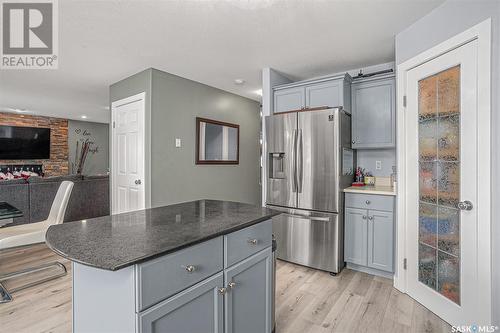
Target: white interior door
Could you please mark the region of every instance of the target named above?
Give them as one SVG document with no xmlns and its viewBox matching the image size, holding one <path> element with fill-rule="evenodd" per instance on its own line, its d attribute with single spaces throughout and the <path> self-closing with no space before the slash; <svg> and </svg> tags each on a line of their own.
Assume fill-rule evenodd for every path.
<svg viewBox="0 0 500 333">
<path fill-rule="evenodd" d="M 114 214 L 143 209 L 145 208 L 145 149 L 144 145 L 145 139 L 144 125 L 145 121 L 145 93 L 137 95 L 112 103 L 112 120 L 113 122 L 112 131 L 112 213 Z"/>
<path fill-rule="evenodd" d="M 488 302 L 481 300 L 477 290 L 480 279 L 477 262 L 482 260 L 478 247 L 478 222 L 477 197 L 482 185 L 478 181 L 478 134 L 478 80 L 477 39 L 415 67 L 407 72 L 406 87 L 407 104 L 405 121 L 406 177 L 406 230 L 407 290 L 408 294 L 452 325 L 488 324 L 484 320 L 489 317 Z"/>
</svg>

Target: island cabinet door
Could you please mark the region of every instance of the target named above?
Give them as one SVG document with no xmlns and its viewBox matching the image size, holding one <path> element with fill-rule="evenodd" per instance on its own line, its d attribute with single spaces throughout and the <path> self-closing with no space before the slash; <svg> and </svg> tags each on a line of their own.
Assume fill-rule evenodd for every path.
<svg viewBox="0 0 500 333">
<path fill-rule="evenodd" d="M 223 272 L 201 282 L 186 290 L 160 303 L 145 311 L 141 312 L 138 316 L 138 331 L 142 333 L 162 333 L 166 332 L 185 333 L 223 333 L 223 294 L 220 290 L 223 286 Z"/>
<path fill-rule="evenodd" d="M 225 333 L 254 333 L 258 332 L 267 333 L 271 333 L 271 315 L 272 279 L 272 252 L 270 247 L 239 263 L 232 266 L 225 271 L 225 279 L 227 291 L 225 297 Z"/>
</svg>

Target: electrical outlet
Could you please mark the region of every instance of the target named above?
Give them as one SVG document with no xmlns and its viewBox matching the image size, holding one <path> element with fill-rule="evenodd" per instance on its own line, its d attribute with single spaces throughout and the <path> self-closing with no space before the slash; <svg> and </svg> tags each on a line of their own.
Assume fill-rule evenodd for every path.
<svg viewBox="0 0 500 333">
<path fill-rule="evenodd" d="M 376 170 L 381 170 L 382 168 L 382 162 L 380 161 L 376 161 Z"/>
<path fill-rule="evenodd" d="M 180 148 L 181 146 L 181 140 L 180 138 L 176 138 L 175 141 L 175 146 L 176 148 Z"/>
</svg>

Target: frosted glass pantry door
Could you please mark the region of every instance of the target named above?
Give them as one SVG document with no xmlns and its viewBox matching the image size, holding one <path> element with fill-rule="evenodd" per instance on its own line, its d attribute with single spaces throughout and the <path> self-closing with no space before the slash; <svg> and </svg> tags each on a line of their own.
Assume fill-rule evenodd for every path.
<svg viewBox="0 0 500 333">
<path fill-rule="evenodd" d="M 406 145 L 408 186 L 407 195 L 407 271 L 408 294 L 451 324 L 472 324 L 474 310 L 478 305 L 478 300 L 474 292 L 477 282 L 477 213 L 474 207 L 477 196 L 477 61 L 477 42 L 473 41 L 408 71 L 407 78 L 407 141 Z"/>
</svg>

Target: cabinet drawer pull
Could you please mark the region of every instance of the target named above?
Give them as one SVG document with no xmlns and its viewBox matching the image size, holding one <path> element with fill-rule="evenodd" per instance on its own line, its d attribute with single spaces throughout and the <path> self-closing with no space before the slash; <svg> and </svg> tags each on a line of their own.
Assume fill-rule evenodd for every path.
<svg viewBox="0 0 500 333">
<path fill-rule="evenodd" d="M 224 287 L 220 288 L 219 287 L 218 292 L 222 295 L 224 295 L 226 293 L 227 289 Z"/>
<path fill-rule="evenodd" d="M 181 266 L 189 273 L 191 273 L 195 271 L 196 269 L 197 268 L 193 265 L 188 265 L 184 266 Z"/>
<path fill-rule="evenodd" d="M 228 285 L 228 286 L 230 289 L 234 289 L 236 287 L 236 283 L 234 282 L 230 282 Z"/>
<path fill-rule="evenodd" d="M 366 200 L 366 202 L 365 202 L 367 205 L 371 203 L 371 201 L 370 200 Z"/>
<path fill-rule="evenodd" d="M 366 220 L 368 218 L 366 217 L 368 216 L 364 215 L 363 214 L 362 219 Z"/>
<path fill-rule="evenodd" d="M 257 245 L 258 241 L 257 239 L 250 239 L 246 242 L 248 242 L 248 244 L 253 245 Z"/>
<path fill-rule="evenodd" d="M 369 216 L 368 218 L 369 220 L 373 220 L 373 216 Z"/>
</svg>

